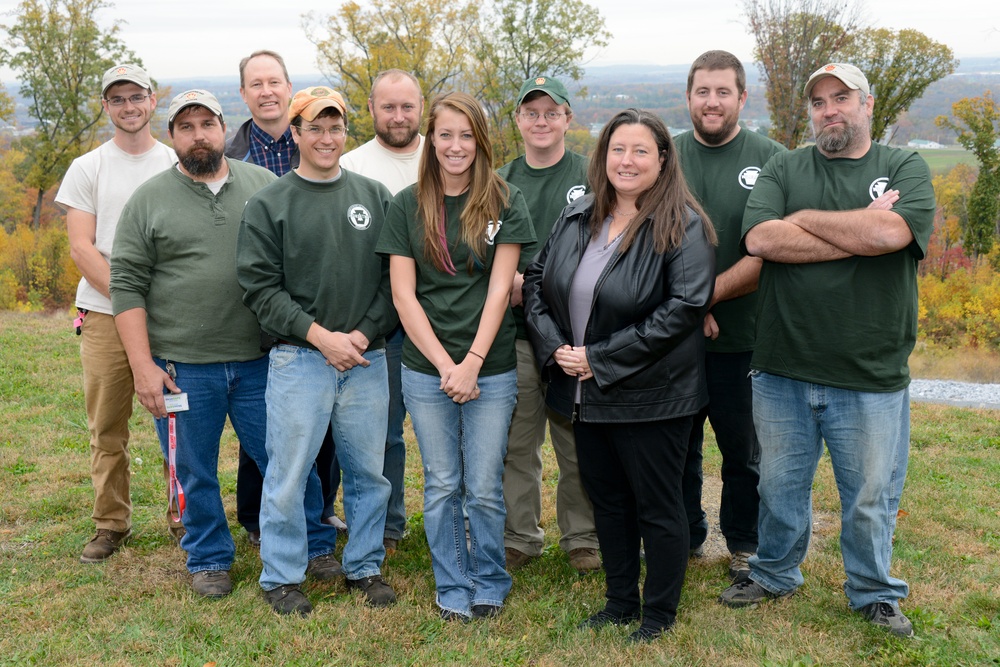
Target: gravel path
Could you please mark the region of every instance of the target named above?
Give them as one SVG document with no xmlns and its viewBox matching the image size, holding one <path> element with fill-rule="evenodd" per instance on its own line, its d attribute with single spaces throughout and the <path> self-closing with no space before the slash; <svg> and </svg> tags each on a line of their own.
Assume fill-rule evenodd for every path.
<svg viewBox="0 0 1000 667">
<path fill-rule="evenodd" d="M 937 403 L 963 407 L 1000 410 L 1000 384 L 982 384 L 944 380 L 931 380 L 913 379 L 910 385 L 910 398 L 914 401 Z"/>
</svg>

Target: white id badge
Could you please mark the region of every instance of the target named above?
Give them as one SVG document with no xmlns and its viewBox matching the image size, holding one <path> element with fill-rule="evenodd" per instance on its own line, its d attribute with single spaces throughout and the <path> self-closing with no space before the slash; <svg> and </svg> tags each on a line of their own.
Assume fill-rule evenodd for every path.
<svg viewBox="0 0 1000 667">
<path fill-rule="evenodd" d="M 168 413 L 180 412 L 189 410 L 188 397 L 186 393 L 180 393 L 178 394 L 164 394 L 164 400 L 165 408 Z"/>
</svg>

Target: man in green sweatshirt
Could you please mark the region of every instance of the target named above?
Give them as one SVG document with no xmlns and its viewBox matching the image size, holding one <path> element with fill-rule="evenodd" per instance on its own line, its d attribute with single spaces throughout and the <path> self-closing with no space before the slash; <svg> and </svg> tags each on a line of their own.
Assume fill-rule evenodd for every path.
<svg viewBox="0 0 1000 667">
<path fill-rule="evenodd" d="M 295 93 L 288 115 L 300 156 L 300 165 L 247 202 L 237 243 L 237 277 L 245 291 L 244 302 L 256 313 L 262 328 L 280 341 L 271 351 L 266 399 L 268 468 L 265 475 L 261 514 L 261 584 L 267 602 L 280 614 L 308 615 L 313 607 L 300 589 L 307 567 L 307 523 L 303 512 L 306 482 L 327 429 L 331 424 L 344 477 L 344 505 L 351 536 L 343 552 L 343 568 L 348 588 L 361 590 L 370 606 L 385 606 L 395 602 L 395 592 L 380 576 L 384 555 L 383 534 L 391 483 L 382 475 L 389 401 L 384 336 L 399 322 L 391 301 L 387 260 L 373 253 L 391 198 L 385 185 L 339 168 L 347 130 L 346 106 L 340 93 L 319 85 Z"/>
</svg>

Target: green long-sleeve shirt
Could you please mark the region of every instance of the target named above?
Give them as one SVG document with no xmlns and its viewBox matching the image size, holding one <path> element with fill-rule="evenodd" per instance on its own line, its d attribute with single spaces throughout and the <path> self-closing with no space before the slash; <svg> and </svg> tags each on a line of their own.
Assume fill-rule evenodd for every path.
<svg viewBox="0 0 1000 667">
<path fill-rule="evenodd" d="M 111 260 L 110 290 L 114 315 L 135 308 L 145 308 L 150 347 L 153 356 L 188 363 L 216 363 L 253 360 L 260 357 L 258 322 L 253 312 L 243 304 L 235 269 L 236 239 L 244 205 L 252 195 L 276 177 L 267 170 L 248 163 L 227 159 L 230 173 L 217 196 L 203 182 L 196 182 L 173 167 L 145 182 L 126 203 L 116 231 Z"/>
<path fill-rule="evenodd" d="M 313 321 L 331 331 L 350 332 L 356 328 L 370 340 L 369 350 L 384 346 L 384 337 L 399 321 L 392 303 L 387 259 L 374 253 L 392 196 L 383 184 L 344 169 L 335 182 L 309 182 L 292 171 L 258 193 L 246 204 L 237 247 L 237 275 L 245 291 L 244 302 L 256 313 L 263 329 L 276 337 L 310 347 L 305 338 Z"/>
</svg>

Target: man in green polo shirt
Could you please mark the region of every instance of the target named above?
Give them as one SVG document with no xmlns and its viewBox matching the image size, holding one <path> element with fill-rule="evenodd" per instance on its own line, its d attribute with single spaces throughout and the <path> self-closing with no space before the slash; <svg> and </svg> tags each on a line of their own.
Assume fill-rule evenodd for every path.
<svg viewBox="0 0 1000 667">
<path fill-rule="evenodd" d="M 567 89 L 560 81 L 551 77 L 539 76 L 527 79 L 520 88 L 516 110 L 517 125 L 525 144 L 525 154 L 500 168 L 499 175 L 522 191 L 529 209 L 537 241 L 523 246 L 511 298 L 516 326 L 518 396 L 510 427 L 503 482 L 506 508 L 505 541 L 507 566 L 512 572 L 542 554 L 544 532 L 540 525 L 542 470 L 541 450 L 547 421 L 559 469 L 556 506 L 561 548 L 568 554 L 571 565 L 581 573 L 601 569 L 591 502 L 584 491 L 579 475 L 572 426 L 565 418 L 547 409 L 545 402 L 545 389 L 526 334 L 521 296 L 522 273 L 545 242 L 564 207 L 587 191 L 587 158 L 565 149 L 565 138 L 572 116 Z"/>
</svg>

